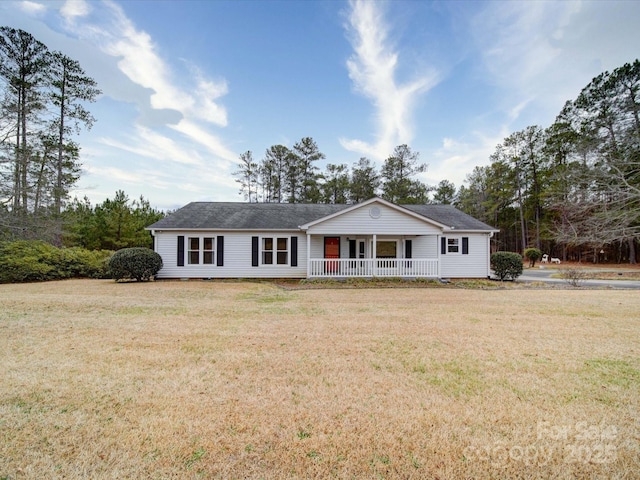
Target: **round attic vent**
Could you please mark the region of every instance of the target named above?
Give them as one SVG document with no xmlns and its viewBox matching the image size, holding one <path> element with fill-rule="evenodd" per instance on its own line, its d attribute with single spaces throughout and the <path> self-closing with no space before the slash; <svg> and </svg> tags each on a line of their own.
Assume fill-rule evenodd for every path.
<svg viewBox="0 0 640 480">
<path fill-rule="evenodd" d="M 381 212 L 380 208 L 376 206 L 372 206 L 369 210 L 369 213 L 370 217 L 376 219 L 380 217 L 381 216 Z"/>
</svg>

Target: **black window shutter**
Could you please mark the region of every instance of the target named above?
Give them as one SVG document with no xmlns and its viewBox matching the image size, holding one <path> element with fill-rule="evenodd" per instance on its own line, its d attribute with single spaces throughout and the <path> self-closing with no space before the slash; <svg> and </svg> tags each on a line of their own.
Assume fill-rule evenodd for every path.
<svg viewBox="0 0 640 480">
<path fill-rule="evenodd" d="M 467 237 L 462 237 L 462 254 L 468 254 L 469 252 L 469 238 Z"/>
<path fill-rule="evenodd" d="M 355 258 L 357 257 L 356 246 L 356 240 L 350 239 L 349 242 L 349 258 Z"/>
<path fill-rule="evenodd" d="M 181 266 L 180 267 L 184 266 L 184 256 L 185 240 L 184 236 L 181 235 L 177 237 L 177 266 Z"/>
<path fill-rule="evenodd" d="M 253 237 L 252 238 L 252 266 L 256 268 L 259 264 L 259 237 L 255 236 Z"/>
<path fill-rule="evenodd" d="M 224 236 L 218 236 L 217 239 L 217 253 L 216 251 L 217 259 L 217 266 L 224 266 Z"/>
<path fill-rule="evenodd" d="M 441 254 L 446 254 L 447 245 L 447 241 L 446 237 L 441 237 Z"/>
<path fill-rule="evenodd" d="M 405 240 L 405 258 L 412 258 L 412 240 Z"/>
<path fill-rule="evenodd" d="M 296 237 L 291 237 L 291 266 L 293 267 L 297 267 L 298 265 L 298 238 Z"/>
</svg>

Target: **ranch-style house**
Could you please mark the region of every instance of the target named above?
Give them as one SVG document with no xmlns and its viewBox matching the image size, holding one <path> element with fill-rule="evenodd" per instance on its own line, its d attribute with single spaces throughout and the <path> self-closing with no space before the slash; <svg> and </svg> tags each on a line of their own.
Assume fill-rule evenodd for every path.
<svg viewBox="0 0 640 480">
<path fill-rule="evenodd" d="M 222 202 L 196 202 L 190 203 L 148 227 L 154 239 L 154 250 L 161 255 L 163 263 L 157 278 L 345 278 L 349 277 L 454 278 L 485 278 L 490 276 L 490 240 L 497 230 L 449 205 L 400 205 L 375 197 L 356 205 Z"/>
</svg>

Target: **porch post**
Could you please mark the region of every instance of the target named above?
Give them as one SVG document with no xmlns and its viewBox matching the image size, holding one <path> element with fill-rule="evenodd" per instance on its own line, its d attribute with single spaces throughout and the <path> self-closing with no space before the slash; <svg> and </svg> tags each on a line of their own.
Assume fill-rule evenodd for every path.
<svg viewBox="0 0 640 480">
<path fill-rule="evenodd" d="M 307 243 L 306 247 L 307 269 L 307 278 L 310 278 L 311 272 L 311 237 L 309 233 L 307 231 L 306 236 L 306 243 Z"/>
<path fill-rule="evenodd" d="M 372 274 L 373 276 L 377 276 L 377 267 L 378 269 L 377 262 L 377 236 L 374 232 L 373 236 L 372 251 L 372 264 L 373 262 Z"/>
</svg>

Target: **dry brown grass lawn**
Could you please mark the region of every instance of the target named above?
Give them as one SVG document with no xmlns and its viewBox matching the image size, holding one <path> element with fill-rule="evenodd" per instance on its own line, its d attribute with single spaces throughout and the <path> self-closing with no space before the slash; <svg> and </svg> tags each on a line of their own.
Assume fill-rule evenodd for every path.
<svg viewBox="0 0 640 480">
<path fill-rule="evenodd" d="M 640 264 L 596 264 L 584 262 L 580 263 L 576 262 L 566 262 L 560 265 L 553 265 L 549 268 L 557 268 L 561 274 L 565 271 L 572 270 L 583 273 L 585 278 L 592 279 L 619 280 L 640 280 Z M 540 265 L 535 266 L 539 267 Z"/>
<path fill-rule="evenodd" d="M 169 282 L 117 284 L 111 281 L 77 280 L 27 285 L 0 285 L 0 478 L 92 478 L 404 478 L 638 478 L 640 446 L 640 298 L 637 291 L 585 290 L 508 290 L 488 291 L 447 289 L 285 290 L 261 283 Z"/>
</svg>

